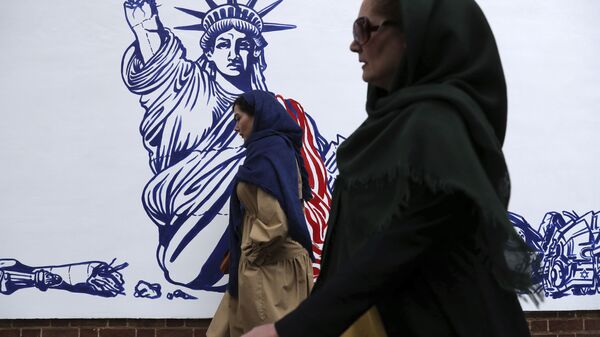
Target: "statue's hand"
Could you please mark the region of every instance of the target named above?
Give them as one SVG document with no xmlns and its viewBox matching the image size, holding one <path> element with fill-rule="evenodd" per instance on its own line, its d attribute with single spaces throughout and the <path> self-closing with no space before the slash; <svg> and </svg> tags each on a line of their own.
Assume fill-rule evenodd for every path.
<svg viewBox="0 0 600 337">
<path fill-rule="evenodd" d="M 158 31 L 158 19 L 157 17 L 158 13 L 155 0 L 126 0 L 124 3 L 125 16 L 130 27 L 134 30 L 138 28 L 143 28 L 147 30 L 154 31 Z"/>
<path fill-rule="evenodd" d="M 155 0 L 125 0 L 124 5 L 125 16 L 130 27 L 134 33 L 138 42 L 138 50 L 141 55 L 144 62 L 150 60 L 160 48 L 163 42 L 162 37 L 164 30 L 158 16 L 157 6 Z"/>
</svg>

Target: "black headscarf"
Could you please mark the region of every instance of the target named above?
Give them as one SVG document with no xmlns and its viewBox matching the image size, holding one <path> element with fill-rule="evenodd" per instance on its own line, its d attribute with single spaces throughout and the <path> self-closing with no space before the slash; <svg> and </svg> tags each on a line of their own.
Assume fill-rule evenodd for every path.
<svg viewBox="0 0 600 337">
<path fill-rule="evenodd" d="M 505 79 L 495 40 L 483 13 L 473 0 L 399 0 L 400 19 L 408 46 L 391 92 L 369 85 L 367 100 L 368 118 L 340 147 L 336 156 L 339 172 L 338 183 L 349 189 L 364 192 L 361 186 L 372 184 L 396 184 L 398 190 L 384 202 L 365 203 L 363 211 L 376 217 L 382 213 L 394 211 L 409 202 L 412 186 L 423 186 L 435 193 L 459 193 L 471 200 L 477 215 L 477 235 L 483 258 L 500 285 L 507 289 L 527 290 L 530 285 L 529 271 L 530 267 L 529 248 L 516 233 L 508 219 L 507 212 L 510 190 L 510 181 L 502 150 L 506 124 L 507 104 Z M 334 200 L 332 212 L 344 207 L 343 200 Z"/>
<path fill-rule="evenodd" d="M 313 260 L 312 245 L 303 210 L 303 205 L 299 198 L 298 191 L 298 171 L 302 179 L 302 200 L 310 200 L 311 192 L 303 159 L 300 153 L 302 146 L 302 130 L 290 116 L 285 109 L 277 100 L 273 94 L 263 91 L 251 91 L 241 95 L 254 109 L 254 120 L 251 136 L 245 141 L 246 155 L 244 163 L 239 169 L 234 179 L 233 186 L 242 181 L 257 186 L 276 198 L 286 215 L 290 237 L 302 245 Z M 229 223 L 230 251 L 229 279 L 228 290 L 232 296 L 237 297 L 237 274 L 240 255 L 241 233 L 241 227 L 243 219 L 243 210 L 234 188 L 230 203 L 230 219 Z"/>
</svg>

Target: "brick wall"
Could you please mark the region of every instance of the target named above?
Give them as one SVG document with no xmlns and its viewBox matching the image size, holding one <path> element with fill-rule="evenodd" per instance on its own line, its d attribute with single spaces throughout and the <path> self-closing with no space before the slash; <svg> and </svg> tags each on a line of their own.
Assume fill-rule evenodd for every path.
<svg viewBox="0 0 600 337">
<path fill-rule="evenodd" d="M 112 319 L 82 320 L 42 319 L 40 320 L 0 320 L 0 337 L 205 337 L 206 329 L 211 320 L 207 320 L 145 319 Z"/>
<path fill-rule="evenodd" d="M 206 329 L 210 321 L 206 319 L 194 320 L 157 319 L 153 320 L 145 319 L 56 320 L 43 320 L 0 320 L 0 337 L 205 337 Z M 538 337 L 600 337 L 600 311 L 570 311 L 566 312 L 530 312 L 526 313 L 527 318 L 532 335 Z"/>
<path fill-rule="evenodd" d="M 566 311 L 564 312 L 529 312 L 526 314 L 532 335 L 538 337 L 600 337 L 600 311 Z"/>
</svg>

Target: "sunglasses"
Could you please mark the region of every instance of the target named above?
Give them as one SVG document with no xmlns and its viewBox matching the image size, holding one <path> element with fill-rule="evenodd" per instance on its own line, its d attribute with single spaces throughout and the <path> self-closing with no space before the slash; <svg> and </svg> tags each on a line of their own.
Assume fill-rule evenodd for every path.
<svg viewBox="0 0 600 337">
<path fill-rule="evenodd" d="M 397 23 L 393 21 L 384 20 L 380 25 L 372 25 L 367 17 L 360 17 L 355 20 L 353 27 L 353 35 L 354 41 L 360 45 L 366 44 L 369 40 L 371 36 L 371 33 L 377 31 L 382 27 L 386 25 L 393 25 Z"/>
</svg>

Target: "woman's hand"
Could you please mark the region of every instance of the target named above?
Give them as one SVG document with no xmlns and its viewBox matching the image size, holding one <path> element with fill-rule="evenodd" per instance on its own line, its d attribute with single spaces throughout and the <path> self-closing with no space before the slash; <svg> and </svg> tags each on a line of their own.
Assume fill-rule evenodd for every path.
<svg viewBox="0 0 600 337">
<path fill-rule="evenodd" d="M 243 337 L 279 337 L 275 328 L 274 324 L 265 324 L 267 325 L 262 325 L 254 328 L 250 331 L 242 336 Z"/>
</svg>

